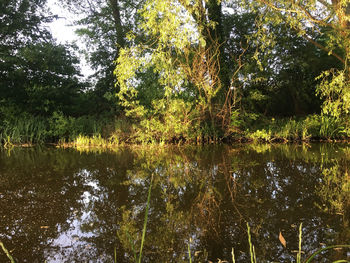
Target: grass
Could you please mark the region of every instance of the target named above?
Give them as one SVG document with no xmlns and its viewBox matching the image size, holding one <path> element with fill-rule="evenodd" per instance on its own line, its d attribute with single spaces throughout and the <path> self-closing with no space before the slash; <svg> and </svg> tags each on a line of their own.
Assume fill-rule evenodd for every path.
<svg viewBox="0 0 350 263">
<path fill-rule="evenodd" d="M 318 255 L 323 252 L 331 249 L 342 248 L 350 248 L 350 245 L 331 245 L 333 246 L 328 246 L 324 248 L 318 250 L 309 257 L 308 258 L 305 262 L 306 263 L 311 263 L 314 258 Z M 334 263 L 338 263 L 342 262 L 349 263 L 349 261 L 347 260 L 338 260 L 333 262 Z"/>
<path fill-rule="evenodd" d="M 232 262 L 235 263 L 235 259 L 234 248 L 232 248 L 232 253 L 231 251 L 232 258 Z"/>
<path fill-rule="evenodd" d="M 280 119 L 276 120 L 273 118 L 270 120 L 265 119 L 252 127 L 246 128 L 244 135 L 249 140 L 256 142 L 270 142 L 279 141 L 283 142 L 296 141 L 323 140 L 329 140 L 349 138 L 350 134 L 349 124 L 347 120 L 324 115 L 311 115 L 306 117 L 298 119 L 293 118 L 287 119 Z"/>
<path fill-rule="evenodd" d="M 89 147 L 106 148 L 110 148 L 118 146 L 120 143 L 118 139 L 117 139 L 114 134 L 113 137 L 107 138 L 108 139 L 102 137 L 101 134 L 97 134 L 92 136 L 93 137 L 85 136 L 80 134 L 76 139 L 75 138 L 71 144 L 71 145 L 76 148 Z"/>
<path fill-rule="evenodd" d="M 14 120 L 11 122 L 3 122 L 2 126 L 0 129 L 0 144 L 7 145 L 25 144 L 42 143 L 47 139 L 47 132 L 45 120 L 41 118 L 37 117 L 32 117 L 20 116 L 19 118 Z"/>
<path fill-rule="evenodd" d="M 14 118 L 5 119 L 0 122 L 0 145 L 13 145 L 46 143 L 50 142 L 77 147 L 98 147 L 105 148 L 118 146 L 122 143 L 134 144 L 138 144 L 186 142 L 195 144 L 202 143 L 219 143 L 224 138 L 220 138 L 219 132 L 205 126 L 197 128 L 198 134 L 190 134 L 171 131 L 162 126 L 156 126 L 158 129 L 141 129 L 137 123 L 132 123 L 127 119 L 122 117 L 118 118 L 111 116 L 107 117 L 91 116 L 72 117 L 56 111 L 52 116 L 46 117 L 38 117 L 25 113 L 20 114 L 18 117 Z M 350 122 L 346 119 L 341 119 L 323 115 L 311 115 L 301 118 L 268 119 L 263 117 L 252 123 L 248 124 L 242 121 L 233 124 L 239 125 L 231 135 L 228 141 L 243 140 L 258 142 L 277 142 L 346 139 L 350 139 Z"/>
<path fill-rule="evenodd" d="M 145 242 L 146 237 L 146 233 L 148 220 L 150 205 L 151 196 L 153 180 L 153 175 L 152 175 L 149 188 L 148 189 L 147 199 L 144 218 L 143 225 L 141 240 L 140 247 L 138 253 L 137 252 L 134 246 L 134 241 L 127 230 L 126 233 L 125 233 L 127 237 L 129 243 L 131 247 L 131 250 L 133 254 L 134 262 L 137 263 L 141 263 L 142 261 L 142 254 Z M 116 263 L 117 262 L 116 257 L 116 246 L 114 249 L 114 263 Z"/>
<path fill-rule="evenodd" d="M 150 204 L 151 195 L 153 179 L 153 175 L 150 184 L 148 191 L 147 200 L 144 219 L 142 233 L 141 243 L 138 257 L 134 248 L 133 243 L 131 239 L 130 240 L 134 254 L 134 259 L 135 263 L 142 263 L 142 254 L 145 241 L 147 226 Z M 296 263 L 311 263 L 314 258 L 323 252 L 331 249 L 342 248 L 350 248 L 350 245 L 336 245 L 328 246 L 324 248 L 318 250 L 311 255 L 303 262 L 301 258 L 302 252 L 302 222 L 299 227 L 299 238 L 298 251 L 297 256 Z M 254 245 L 253 245 L 249 223 L 247 223 L 247 232 L 248 238 L 250 259 L 250 263 L 258 263 L 257 259 Z M 0 242 L 0 246 L 10 261 L 11 263 L 15 263 L 14 259 L 1 241 Z M 189 260 L 189 263 L 192 263 L 191 249 L 190 246 L 191 242 L 192 242 L 190 237 L 187 247 Z M 231 252 L 232 258 L 232 263 L 236 263 L 235 258 L 234 248 L 233 247 Z M 331 263 L 349 263 L 349 260 L 338 260 Z M 115 246 L 114 251 L 114 263 L 117 263 L 117 252 Z M 223 261 L 219 260 L 219 262 L 229 262 L 227 261 Z"/>
<path fill-rule="evenodd" d="M 302 222 L 299 227 L 299 243 L 298 250 L 297 259 L 297 263 L 301 263 L 301 257 L 302 249 L 301 251 L 302 239 Z"/>
<path fill-rule="evenodd" d="M 298 251 L 296 261 L 296 263 L 312 263 L 316 256 L 320 255 L 323 252 L 331 249 L 342 248 L 350 248 L 350 245 L 336 245 L 328 246 L 324 248 L 318 250 L 311 255 L 303 261 L 301 257 L 302 253 L 302 222 L 299 227 L 299 236 Z M 256 255 L 255 248 L 252 241 L 250 227 L 248 222 L 247 224 L 247 234 L 248 238 L 249 248 L 250 263 L 258 263 Z M 192 263 L 190 244 L 191 240 L 188 244 L 189 263 Z M 232 263 L 235 263 L 235 255 L 234 248 L 232 248 L 232 253 L 231 251 L 232 259 Z M 339 260 L 332 262 L 333 263 L 349 263 L 350 261 L 346 260 Z M 219 259 L 218 258 L 218 262 L 226 262 L 228 263 L 228 261 L 223 261 Z"/>
</svg>

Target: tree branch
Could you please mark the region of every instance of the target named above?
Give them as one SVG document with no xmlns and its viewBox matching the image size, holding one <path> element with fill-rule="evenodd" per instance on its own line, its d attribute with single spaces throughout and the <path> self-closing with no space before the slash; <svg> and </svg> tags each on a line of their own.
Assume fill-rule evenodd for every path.
<svg viewBox="0 0 350 263">
<path fill-rule="evenodd" d="M 258 0 L 273 9 L 280 12 L 292 13 L 299 14 L 304 17 L 311 22 L 322 25 L 322 26 L 326 26 L 330 27 L 335 28 L 334 25 L 327 22 L 323 20 L 320 20 L 316 18 L 308 11 L 302 6 L 300 4 L 296 5 L 301 10 L 280 8 L 276 6 L 270 2 L 266 0 Z"/>
<path fill-rule="evenodd" d="M 342 57 L 328 49 L 324 46 L 312 39 L 306 35 L 303 35 L 302 37 L 307 40 L 314 45 L 319 48 L 327 52 L 327 53 L 331 53 L 331 55 L 338 59 L 338 60 L 344 64 L 345 64 L 345 60 Z"/>
</svg>

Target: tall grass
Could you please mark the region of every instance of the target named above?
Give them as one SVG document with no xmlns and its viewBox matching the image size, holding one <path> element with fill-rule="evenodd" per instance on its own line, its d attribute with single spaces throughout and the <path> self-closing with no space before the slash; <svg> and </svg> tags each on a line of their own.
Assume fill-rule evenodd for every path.
<svg viewBox="0 0 350 263">
<path fill-rule="evenodd" d="M 233 247 L 231 252 L 232 258 L 232 262 L 235 263 L 235 258 L 234 249 Z"/>
<path fill-rule="evenodd" d="M 255 141 L 272 142 L 276 140 L 285 142 L 292 141 L 308 141 L 311 139 L 325 140 L 349 138 L 350 134 L 350 130 L 348 120 L 324 115 L 311 115 L 301 119 L 289 118 L 291 119 L 267 120 L 263 121 L 245 132 L 248 139 Z"/>
<path fill-rule="evenodd" d="M 23 144 L 44 143 L 47 139 L 47 125 L 44 119 L 37 117 L 28 116 L 24 116 L 10 122 L 4 122 L 0 130 L 0 140 L 1 144 Z"/>
<path fill-rule="evenodd" d="M 66 116 L 60 112 L 54 112 L 52 116 L 48 117 L 39 117 L 31 115 L 27 113 L 23 113 L 16 116 L 11 116 L 0 120 L 0 145 L 10 146 L 14 145 L 52 143 L 57 143 L 60 145 L 65 145 L 69 144 L 80 147 L 87 146 L 105 147 L 118 145 L 122 141 L 126 141 L 130 136 L 130 129 L 131 125 L 127 121 L 114 119 L 113 117 L 86 116 L 76 117 Z"/>
<path fill-rule="evenodd" d="M 127 229 L 125 233 L 128 241 L 131 247 L 131 251 L 133 252 L 134 262 L 137 263 L 141 263 L 142 261 L 142 255 L 143 249 L 145 242 L 148 219 L 148 218 L 150 206 L 151 194 L 153 182 L 153 173 L 152 175 L 150 185 L 148 189 L 147 200 L 146 205 L 144 218 L 143 222 L 143 226 L 141 240 L 139 251 L 136 251 L 135 247 L 134 246 L 134 241 L 130 234 L 129 233 Z M 116 247 L 115 249 L 115 262 L 116 260 Z"/>
<path fill-rule="evenodd" d="M 154 130 L 155 121 L 148 129 L 145 128 L 149 123 L 143 129 L 138 128 L 125 118 L 90 116 L 73 117 L 67 116 L 60 112 L 54 112 L 52 116 L 48 117 L 39 117 L 24 113 L 0 121 L 0 145 L 32 144 L 53 142 L 63 144 L 70 143 L 71 146 L 82 147 L 90 146 L 99 147 L 113 147 L 123 143 L 144 144 L 174 142 L 187 140 L 194 143 L 218 143 L 221 135 L 206 126 L 201 127 L 197 133 L 193 130 L 194 134 L 181 135 L 182 133 L 174 128 L 177 132 L 164 130 L 161 125 Z M 269 120 L 265 119 L 255 123 L 254 126 L 246 127 L 244 132 L 240 132 L 236 134 L 231 134 L 231 139 L 246 139 L 257 142 L 273 142 L 277 141 L 281 142 L 319 140 L 328 140 L 350 138 L 350 124 L 349 120 L 336 118 L 324 115 L 311 115 L 304 118 L 276 119 Z"/>
</svg>

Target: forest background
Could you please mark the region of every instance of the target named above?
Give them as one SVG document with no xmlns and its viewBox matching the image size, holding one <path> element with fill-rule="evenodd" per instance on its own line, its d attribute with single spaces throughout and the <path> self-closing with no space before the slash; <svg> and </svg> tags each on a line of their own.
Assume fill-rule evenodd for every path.
<svg viewBox="0 0 350 263">
<path fill-rule="evenodd" d="M 275 141 L 344 140 L 350 137 L 350 67 L 350 0 L 201 0 L 78 0 L 61 0 L 62 7 L 76 15 L 77 34 L 85 46 L 84 50 L 73 44 L 58 44 L 49 31 L 46 24 L 59 18 L 50 12 L 46 0 L 1 0 L 0 7 L 0 140 L 3 145 L 43 143 L 55 143 L 77 145 L 113 146 L 123 143 L 211 143 L 241 141 Z M 88 79 L 84 79 L 79 68 L 79 52 L 83 52 L 94 72 Z"/>
</svg>

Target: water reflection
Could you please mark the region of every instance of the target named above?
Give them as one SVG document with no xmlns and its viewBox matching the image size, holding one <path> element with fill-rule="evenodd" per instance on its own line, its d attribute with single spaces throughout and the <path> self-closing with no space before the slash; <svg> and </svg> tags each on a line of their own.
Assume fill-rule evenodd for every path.
<svg viewBox="0 0 350 263">
<path fill-rule="evenodd" d="M 346 145 L 319 144 L 315 145 L 251 145 L 233 148 L 222 146 L 192 147 L 141 148 L 137 149 L 122 148 L 111 152 L 82 152 L 49 148 L 15 149 L 11 152 L 0 152 L 0 238 L 18 262 L 99 262 L 113 262 L 116 256 L 118 262 L 133 262 L 140 246 L 148 189 L 153 175 L 152 192 L 145 244 L 142 262 L 188 262 L 188 243 L 191 249 L 194 262 L 205 262 L 231 259 L 231 250 L 234 246 L 237 262 L 249 262 L 249 246 L 247 238 L 246 222 L 250 224 L 258 261 L 290 262 L 295 260 L 298 243 L 298 225 L 303 222 L 303 250 L 310 253 L 325 245 L 350 243 L 349 217 L 350 205 L 350 181 L 348 171 L 350 155 L 350 147 Z M 348 250 L 332 250 L 317 258 L 317 262 L 329 262 L 340 258 L 349 260 Z M 287 249 L 282 246 L 278 238 L 280 231 L 287 242 Z M 6 261 L 6 256 L 0 250 L 0 261 Z"/>
</svg>

